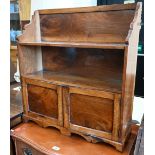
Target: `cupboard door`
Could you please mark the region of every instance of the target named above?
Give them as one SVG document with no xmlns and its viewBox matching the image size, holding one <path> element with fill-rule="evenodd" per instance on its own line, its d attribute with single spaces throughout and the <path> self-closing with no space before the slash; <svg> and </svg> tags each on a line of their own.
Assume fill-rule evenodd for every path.
<svg viewBox="0 0 155 155">
<path fill-rule="evenodd" d="M 63 91 L 64 114 L 64 123 L 65 127 L 70 129 L 70 130 L 92 135 L 103 138 L 112 139 L 117 141 L 118 139 L 118 135 L 120 122 L 120 95 L 107 92 L 100 91 L 94 90 L 89 90 L 77 88 L 64 88 Z"/>
<path fill-rule="evenodd" d="M 30 111 L 46 116 L 53 118 L 58 119 L 58 95 L 56 90 L 54 89 L 38 86 L 30 84 L 28 84 L 27 87 L 28 95 L 28 99 L 29 111 Z"/>
<path fill-rule="evenodd" d="M 44 82 L 40 81 L 38 82 L 37 80 L 25 79 L 23 83 L 23 89 L 24 107 L 24 112 L 26 116 L 31 117 L 34 119 L 38 119 L 43 122 L 41 123 L 47 124 L 63 126 L 62 109 L 62 87 L 57 86 L 53 84 L 51 84 Z"/>
<path fill-rule="evenodd" d="M 113 120 L 113 113 L 114 105 L 112 100 L 99 97 L 93 97 L 88 95 L 74 94 L 71 93 L 70 96 L 70 122 L 73 124 L 97 130 L 109 132 L 112 132 Z"/>
</svg>

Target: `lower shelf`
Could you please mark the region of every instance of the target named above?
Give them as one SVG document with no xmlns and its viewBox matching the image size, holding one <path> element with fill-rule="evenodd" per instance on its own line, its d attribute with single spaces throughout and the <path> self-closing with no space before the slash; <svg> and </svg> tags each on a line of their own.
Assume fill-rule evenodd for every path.
<svg viewBox="0 0 155 155">
<path fill-rule="evenodd" d="M 103 76 L 99 77 L 95 77 L 95 74 L 92 78 L 92 75 L 89 75 L 85 76 L 74 73 L 74 71 L 70 72 L 70 71 L 59 72 L 45 71 L 40 71 L 30 74 L 28 74 L 25 76 L 24 77 L 36 80 L 39 80 L 54 83 L 52 84 L 62 85 L 66 85 L 79 87 L 91 89 L 95 89 L 99 90 L 108 91 L 112 92 L 121 93 L 121 87 L 122 81 L 119 79 L 117 79 L 111 75 L 110 75 L 106 73 L 101 75 Z"/>
</svg>

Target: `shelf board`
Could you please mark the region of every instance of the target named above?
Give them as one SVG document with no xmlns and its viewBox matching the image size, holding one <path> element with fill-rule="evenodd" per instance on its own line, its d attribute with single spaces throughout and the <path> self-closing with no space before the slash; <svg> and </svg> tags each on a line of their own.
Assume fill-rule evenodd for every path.
<svg viewBox="0 0 155 155">
<path fill-rule="evenodd" d="M 124 43 L 117 44 L 119 43 L 92 43 L 88 42 L 90 43 L 86 42 L 45 42 L 41 41 L 43 42 L 19 42 L 20 45 L 35 46 L 51 46 L 66 47 L 74 47 L 89 48 L 98 48 L 113 49 L 123 49 L 128 45 Z"/>
<path fill-rule="evenodd" d="M 54 84 L 58 85 L 71 86 L 81 87 L 81 88 L 98 90 L 107 91 L 117 93 L 121 93 L 122 80 L 118 78 L 116 80 L 116 76 L 113 77 L 113 75 L 109 73 L 109 75 L 107 74 L 108 72 L 105 73 L 105 77 L 90 77 L 90 75 L 83 76 L 81 75 L 75 74 L 74 71 L 65 70 L 65 71 L 58 72 L 46 71 L 40 71 L 30 74 L 24 75 L 25 78 L 36 80 L 39 80 Z M 117 77 L 119 77 L 118 75 Z"/>
</svg>

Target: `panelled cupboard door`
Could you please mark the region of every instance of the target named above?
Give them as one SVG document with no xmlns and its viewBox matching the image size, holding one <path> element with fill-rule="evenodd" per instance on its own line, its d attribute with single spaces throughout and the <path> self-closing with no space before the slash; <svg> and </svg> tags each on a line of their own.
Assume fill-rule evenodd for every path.
<svg viewBox="0 0 155 155">
<path fill-rule="evenodd" d="M 25 116 L 30 118 L 43 126 L 61 126 L 63 125 L 62 110 L 62 87 L 56 86 L 56 85 L 44 82 L 36 81 L 38 80 L 25 79 L 23 83 L 23 88 L 25 112 Z"/>
<path fill-rule="evenodd" d="M 81 133 L 85 135 L 89 135 L 102 138 L 109 139 L 114 141 L 118 141 L 119 137 L 120 117 L 120 103 L 121 95 L 119 94 L 115 94 L 107 92 L 100 91 L 94 90 L 80 89 L 82 88 L 65 87 L 67 88 L 63 88 L 63 93 L 64 115 L 64 127 L 68 128 L 71 132 L 77 132 Z"/>
</svg>

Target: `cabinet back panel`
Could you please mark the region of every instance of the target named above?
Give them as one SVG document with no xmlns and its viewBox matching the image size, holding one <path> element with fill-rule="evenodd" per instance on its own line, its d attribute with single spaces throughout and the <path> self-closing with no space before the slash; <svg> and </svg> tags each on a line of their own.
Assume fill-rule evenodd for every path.
<svg viewBox="0 0 155 155">
<path fill-rule="evenodd" d="M 74 124 L 85 127 L 103 131 L 112 132 L 113 122 L 114 105 L 112 100 L 108 99 L 103 99 L 105 98 L 86 96 L 88 95 L 71 94 L 70 97 L 71 97 L 70 106 L 70 115 L 71 123 Z"/>
<path fill-rule="evenodd" d="M 90 42 L 103 43 L 107 43 L 111 42 L 118 43 L 124 42 L 129 30 L 130 24 L 132 22 L 135 10 L 124 10 L 118 11 L 117 9 L 117 11 L 95 12 L 76 13 L 56 14 L 44 15 L 40 15 L 40 19 L 41 37 L 42 41 L 49 41 L 66 42 L 64 41 L 71 42 Z"/>
<path fill-rule="evenodd" d="M 58 118 L 58 99 L 57 92 L 54 90 L 48 88 L 44 88 L 39 86 L 32 85 L 28 85 L 27 90 L 28 88 L 28 98 L 29 110 L 33 112 L 35 112 L 39 114 L 54 118 Z"/>
<path fill-rule="evenodd" d="M 65 72 L 69 73 L 73 75 L 77 75 L 79 76 L 92 78 L 103 79 L 103 80 L 108 79 L 110 80 L 110 76 L 113 79 L 122 80 L 123 64 L 124 55 L 123 51 L 119 50 L 107 50 L 99 49 L 75 48 L 55 47 L 42 47 L 43 66 L 43 70 L 49 71 L 60 72 Z"/>
</svg>

